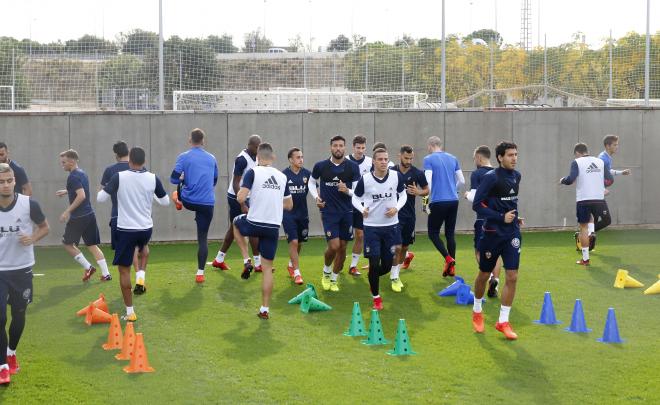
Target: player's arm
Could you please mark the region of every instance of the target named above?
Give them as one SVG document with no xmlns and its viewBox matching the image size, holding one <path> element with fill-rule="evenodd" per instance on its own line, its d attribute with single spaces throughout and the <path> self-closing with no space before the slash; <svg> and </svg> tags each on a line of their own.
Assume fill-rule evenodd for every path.
<svg viewBox="0 0 660 405">
<path fill-rule="evenodd" d="M 214 158 L 214 180 L 213 182 L 214 188 L 217 184 L 218 178 L 219 176 L 219 174 L 217 162 Z"/>
<path fill-rule="evenodd" d="M 465 185 L 465 180 L 464 176 L 457 159 L 456 162 L 454 175 L 456 184 L 456 190 L 458 190 Z"/>
<path fill-rule="evenodd" d="M 318 181 L 320 178 L 321 172 L 320 163 L 317 163 L 313 168 L 311 175 L 309 179 L 308 186 L 309 192 L 315 200 L 316 204 L 318 208 L 325 208 L 325 202 L 320 198 L 320 194 L 318 188 Z"/>
<path fill-rule="evenodd" d="M 30 198 L 30 217 L 32 221 L 36 226 L 36 230 L 34 227 L 32 235 L 20 234 L 19 240 L 22 245 L 27 246 L 31 245 L 35 243 L 45 237 L 49 232 L 50 228 L 48 223 L 38 203 Z"/>
<path fill-rule="evenodd" d="M 560 184 L 569 185 L 573 184 L 577 178 L 579 174 L 578 163 L 574 160 L 571 165 L 570 171 L 569 175 L 560 179 Z"/>
<path fill-rule="evenodd" d="M 247 200 L 249 194 L 254 181 L 254 170 L 250 168 L 245 174 L 243 178 L 243 182 L 236 196 L 237 200 L 241 206 L 243 212 L 247 212 L 245 204 Z"/>
<path fill-rule="evenodd" d="M 76 196 L 74 199 L 61 215 L 59 220 L 62 222 L 66 222 L 70 217 L 71 212 L 80 206 L 84 201 L 86 197 L 86 194 L 82 185 L 79 180 L 73 180 L 71 183 L 75 189 Z"/>
<path fill-rule="evenodd" d="M 412 185 L 407 185 L 407 193 L 415 196 L 419 196 L 423 197 L 429 195 L 429 187 L 426 178 L 424 174 L 420 172 L 416 175 L 416 179 Z"/>
<path fill-rule="evenodd" d="M 182 181 L 182 175 L 184 175 L 184 171 L 183 160 L 185 155 L 183 154 L 182 154 L 177 157 L 177 162 L 176 160 L 175 166 L 170 176 L 170 183 L 176 185 L 180 184 Z"/>
<path fill-rule="evenodd" d="M 483 176 L 482 180 L 476 191 L 472 207 L 474 211 L 482 217 L 486 219 L 494 220 L 505 224 L 505 213 L 502 213 L 493 209 L 488 206 L 488 196 L 493 187 L 496 185 L 497 180 L 497 176 L 493 175 Z"/>
<path fill-rule="evenodd" d="M 28 196 L 32 196 L 33 192 L 32 187 L 30 182 L 29 181 L 23 185 L 22 188 L 22 194 Z"/>
<path fill-rule="evenodd" d="M 291 211 L 293 208 L 293 201 L 292 196 L 288 187 L 284 186 L 283 205 L 283 209 L 287 211 Z"/>
<path fill-rule="evenodd" d="M 102 203 L 108 201 L 112 195 L 116 195 L 119 185 L 119 174 L 115 173 L 107 182 L 101 190 L 97 194 L 97 201 Z"/>
<path fill-rule="evenodd" d="M 158 177 L 156 175 L 155 179 L 156 183 L 154 193 L 156 202 L 160 205 L 163 206 L 167 206 L 170 204 L 170 200 L 164 188 L 162 183 Z"/>
<path fill-rule="evenodd" d="M 356 210 L 364 215 L 366 211 L 368 215 L 368 208 L 363 205 L 364 187 L 364 182 L 362 178 L 357 182 L 355 189 L 351 198 L 351 202 L 353 206 Z"/>
<path fill-rule="evenodd" d="M 232 183 L 232 189 L 236 195 L 241 187 L 241 178 L 243 177 L 244 173 L 247 168 L 247 161 L 245 157 L 240 156 L 235 159 L 233 172 Z"/>
<path fill-rule="evenodd" d="M 407 194 L 404 179 L 400 172 L 396 172 L 398 175 L 398 184 L 397 188 L 398 198 L 396 206 L 394 207 L 395 211 L 391 213 L 392 208 L 386 212 L 387 217 L 392 217 L 404 207 L 407 201 Z"/>
</svg>

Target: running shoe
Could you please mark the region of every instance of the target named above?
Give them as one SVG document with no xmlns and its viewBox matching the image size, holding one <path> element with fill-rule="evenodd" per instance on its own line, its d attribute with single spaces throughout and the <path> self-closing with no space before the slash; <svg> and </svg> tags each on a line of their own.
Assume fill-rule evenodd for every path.
<svg viewBox="0 0 660 405">
<path fill-rule="evenodd" d="M 294 278 L 294 283 L 298 285 L 302 285 L 304 282 L 302 277 L 300 276 L 302 275 L 296 275 Z"/>
<path fill-rule="evenodd" d="M 415 256 L 413 252 L 408 251 L 404 260 L 401 267 L 403 269 L 408 269 L 411 263 Z"/>
<path fill-rule="evenodd" d="M 112 280 L 112 276 L 109 274 L 104 276 L 103 275 L 100 277 L 100 281 L 104 282 L 105 281 L 110 281 Z"/>
<path fill-rule="evenodd" d="M 445 257 L 445 262 L 443 272 L 443 277 L 451 276 L 451 277 L 455 276 L 455 260 L 450 256 Z"/>
<path fill-rule="evenodd" d="M 328 274 L 324 273 L 322 277 L 321 282 L 323 290 L 327 291 L 330 290 L 331 285 L 330 274 Z"/>
<path fill-rule="evenodd" d="M 339 290 L 338 282 L 337 280 L 333 281 L 331 279 L 330 284 L 330 291 L 334 292 L 338 292 Z"/>
<path fill-rule="evenodd" d="M 269 319 L 269 315 L 268 311 L 265 311 L 257 313 L 257 315 L 260 319 L 264 320 L 268 320 Z"/>
<path fill-rule="evenodd" d="M 392 279 L 391 282 L 391 287 L 392 291 L 399 293 L 402 291 L 403 285 L 399 278 L 395 279 Z"/>
<path fill-rule="evenodd" d="M 6 357 L 6 361 L 9 367 L 9 371 L 11 375 L 17 374 L 20 369 L 20 367 L 18 363 L 16 355 L 12 355 L 7 355 Z"/>
<path fill-rule="evenodd" d="M 129 322 L 133 322 L 137 321 L 137 316 L 135 312 L 129 315 L 128 314 L 121 317 L 122 320 Z"/>
<path fill-rule="evenodd" d="M 476 333 L 484 333 L 485 328 L 484 324 L 484 320 L 483 313 L 479 312 L 480 313 L 474 312 L 473 313 L 472 318 L 472 322 L 473 328 Z"/>
<path fill-rule="evenodd" d="M 205 275 L 203 274 L 199 275 L 196 275 L 195 279 L 196 283 L 201 284 L 205 282 Z"/>
<path fill-rule="evenodd" d="M 577 263 L 575 264 L 585 266 L 590 266 L 590 260 L 585 260 L 581 259 L 575 262 Z"/>
<path fill-rule="evenodd" d="M 350 275 L 355 276 L 360 276 L 361 274 L 357 267 L 353 266 L 354 267 L 350 267 L 349 272 Z"/>
<path fill-rule="evenodd" d="M 224 261 L 222 262 L 218 262 L 215 258 L 212 263 L 212 266 L 221 270 L 230 270 L 230 268 Z"/>
<path fill-rule="evenodd" d="M 509 340 L 516 340 L 519 336 L 513 331 L 512 327 L 509 322 L 501 322 L 503 323 L 498 322 L 495 326 L 496 329 L 504 334 L 505 338 Z"/>
<path fill-rule="evenodd" d="M 375 297 L 377 298 L 373 298 L 373 309 L 378 310 L 378 311 L 383 310 L 384 306 L 383 305 L 382 297 Z"/>
<path fill-rule="evenodd" d="M 82 279 L 83 282 L 85 282 L 89 281 L 92 275 L 96 272 L 96 268 L 94 266 L 90 266 L 86 271 L 85 269 L 84 275 Z"/>
<path fill-rule="evenodd" d="M 488 298 L 496 298 L 498 295 L 498 284 L 499 284 L 498 280 L 492 277 L 491 277 L 489 281 L 489 285 L 487 293 Z"/>
<path fill-rule="evenodd" d="M 241 278 L 246 280 L 250 278 L 251 273 L 254 269 L 253 265 L 252 265 L 251 261 L 248 260 L 248 262 L 244 263 L 243 270 L 241 274 Z"/>
</svg>

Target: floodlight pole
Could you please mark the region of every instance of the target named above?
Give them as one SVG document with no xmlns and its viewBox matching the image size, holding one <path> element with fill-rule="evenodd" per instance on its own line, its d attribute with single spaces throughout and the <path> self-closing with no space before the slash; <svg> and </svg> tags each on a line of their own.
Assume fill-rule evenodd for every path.
<svg viewBox="0 0 660 405">
<path fill-rule="evenodd" d="M 445 29 L 445 0 L 442 0 L 442 29 L 441 52 L 441 104 L 443 109 L 446 109 L 446 62 Z"/>
<path fill-rule="evenodd" d="M 159 110 L 164 111 L 164 72 L 163 49 L 163 30 L 162 7 L 162 0 L 159 0 L 159 63 L 158 67 L 159 73 Z"/>
<path fill-rule="evenodd" d="M 612 32 L 610 28 L 609 45 L 609 98 L 612 99 L 613 97 L 613 57 L 612 59 L 613 54 L 612 47 L 613 49 L 612 38 Z"/>
<path fill-rule="evenodd" d="M 646 21 L 646 38 L 645 61 L 645 106 L 649 107 L 649 103 L 650 73 L 650 12 L 650 0 L 647 0 Z"/>
</svg>

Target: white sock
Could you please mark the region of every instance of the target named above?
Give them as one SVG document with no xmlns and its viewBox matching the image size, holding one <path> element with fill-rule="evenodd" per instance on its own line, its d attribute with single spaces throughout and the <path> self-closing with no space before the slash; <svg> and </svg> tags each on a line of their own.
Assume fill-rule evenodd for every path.
<svg viewBox="0 0 660 405">
<path fill-rule="evenodd" d="M 16 350 L 12 350 L 7 347 L 7 356 L 11 356 L 16 355 Z"/>
<path fill-rule="evenodd" d="M 406 258 L 409 259 L 411 258 L 411 254 L 413 254 L 409 251 L 407 251 L 406 254 Z"/>
<path fill-rule="evenodd" d="M 102 276 L 106 276 L 110 274 L 108 268 L 107 263 L 105 259 L 101 259 L 103 260 L 97 260 L 97 264 L 98 264 L 102 272 Z"/>
<path fill-rule="evenodd" d="M 399 277 L 400 269 L 400 265 L 396 265 L 391 267 L 390 279 L 393 280 L 398 279 Z"/>
<path fill-rule="evenodd" d="M 133 314 L 134 313 L 134 309 L 133 306 L 127 306 L 126 309 L 126 314 L 129 315 Z"/>
<path fill-rule="evenodd" d="M 503 306 L 502 304 L 500 311 L 499 319 L 499 323 L 508 322 L 509 320 L 509 315 L 511 308 L 510 306 Z M 475 298 L 475 302 L 476 304 L 476 300 Z"/>
<path fill-rule="evenodd" d="M 91 267 L 91 263 L 86 259 L 83 253 L 80 253 L 74 257 L 74 260 L 80 264 L 85 270 L 89 269 Z"/>
<path fill-rule="evenodd" d="M 255 255 L 257 256 L 253 256 L 254 262 L 255 267 L 257 267 L 261 266 L 261 256 L 259 255 Z"/>
<path fill-rule="evenodd" d="M 332 281 L 337 281 L 338 277 L 338 274 L 333 272 L 330 275 L 331 282 Z"/>
<path fill-rule="evenodd" d="M 482 311 L 482 303 L 483 299 L 484 298 L 480 299 L 475 298 L 474 301 L 473 308 L 473 312 L 477 313 L 481 313 Z"/>
<path fill-rule="evenodd" d="M 225 257 L 225 253 L 219 250 L 216 256 L 216 261 L 221 263 L 224 262 Z"/>
<path fill-rule="evenodd" d="M 196 275 L 204 275 L 204 270 L 202 269 L 198 269 Z"/>
<path fill-rule="evenodd" d="M 380 298 L 380 295 L 375 295 L 377 296 L 373 296 L 373 300 L 374 299 Z"/>
<path fill-rule="evenodd" d="M 249 258 L 244 258 L 243 261 L 245 265 L 247 263 L 250 262 L 251 259 Z"/>
<path fill-rule="evenodd" d="M 588 233 L 591 234 L 595 232 L 595 224 L 593 223 L 588 223 Z"/>
<path fill-rule="evenodd" d="M 360 256 L 360 254 L 352 253 L 352 257 L 350 267 L 357 267 Z"/>
<path fill-rule="evenodd" d="M 261 306 L 260 308 L 260 312 L 267 312 L 269 311 L 269 307 Z"/>
<path fill-rule="evenodd" d="M 144 270 L 138 270 L 136 273 L 136 284 L 144 284 L 145 278 L 146 278 L 146 274 Z"/>
<path fill-rule="evenodd" d="M 324 265 L 323 272 L 327 275 L 331 273 L 332 273 L 332 269 L 331 266 Z"/>
<path fill-rule="evenodd" d="M 589 249 L 588 247 L 584 247 L 580 250 L 582 250 L 582 258 L 584 261 L 588 261 L 589 259 Z"/>
<path fill-rule="evenodd" d="M 4 365 L 0 365 L 0 370 L 5 369 L 9 370 L 7 369 L 9 369 L 9 365 L 7 364 L 2 364 Z"/>
<path fill-rule="evenodd" d="M 291 260 L 289 260 L 288 265 L 288 267 L 293 267 L 293 264 Z"/>
<path fill-rule="evenodd" d="M 301 274 L 299 269 L 295 269 L 294 272 L 294 277 L 302 275 Z"/>
</svg>

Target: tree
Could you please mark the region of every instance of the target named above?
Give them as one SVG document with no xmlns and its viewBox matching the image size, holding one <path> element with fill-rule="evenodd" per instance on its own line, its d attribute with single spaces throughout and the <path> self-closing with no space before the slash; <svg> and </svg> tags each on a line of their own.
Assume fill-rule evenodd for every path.
<svg viewBox="0 0 660 405">
<path fill-rule="evenodd" d="M 100 54 L 116 54 L 118 50 L 117 45 L 110 41 L 91 35 L 85 35 L 76 40 L 70 40 L 65 42 L 65 50 L 67 53 L 86 54 L 93 54 L 97 52 Z"/>
<path fill-rule="evenodd" d="M 247 52 L 258 53 L 267 52 L 268 49 L 272 47 L 272 41 L 261 35 L 260 29 L 258 29 L 249 33 L 245 34 L 243 52 Z"/>
<path fill-rule="evenodd" d="M 404 34 L 402 38 L 395 41 L 394 46 L 399 47 L 405 46 L 406 47 L 410 47 L 414 46 L 416 42 L 414 38 L 413 38 L 407 34 Z"/>
<path fill-rule="evenodd" d="M 328 46 L 327 51 L 336 51 L 343 52 L 347 51 L 351 49 L 352 45 L 348 37 L 341 34 L 335 39 L 331 40 Z"/>
<path fill-rule="evenodd" d="M 366 44 L 366 37 L 358 34 L 353 34 L 353 42 L 355 50 L 360 48 Z"/>
<path fill-rule="evenodd" d="M 289 45 L 288 47 L 291 52 L 297 52 L 301 49 L 305 50 L 305 45 L 302 39 L 300 34 L 297 34 L 296 37 L 292 38 L 289 39 Z"/>
<path fill-rule="evenodd" d="M 12 38 L 2 37 L 0 40 L 0 85 L 14 85 L 15 107 L 18 109 L 23 109 L 28 107 L 30 103 L 30 92 L 29 85 L 24 73 L 23 66 L 25 62 L 25 58 L 20 54 L 24 53 L 14 47 L 19 42 Z M 4 89 L 0 93 L 0 109 L 11 110 L 10 98 L 7 93 L 9 91 Z M 15 70 L 12 75 L 12 65 Z"/>
<path fill-rule="evenodd" d="M 213 35 L 208 36 L 206 40 L 206 44 L 217 53 L 234 53 L 238 52 L 238 48 L 233 45 L 233 37 L 225 33 L 220 37 Z"/>
<path fill-rule="evenodd" d="M 135 29 L 126 34 L 121 33 L 119 39 L 122 48 L 122 52 L 126 54 L 139 55 L 143 55 L 151 51 L 158 49 L 159 43 L 159 37 L 157 33 Z"/>
<path fill-rule="evenodd" d="M 499 32 L 495 31 L 491 29 L 481 29 L 476 31 L 475 31 L 470 34 L 464 38 L 465 42 L 474 40 L 475 39 L 480 39 L 484 41 L 489 44 L 493 41 L 499 48 L 502 44 L 503 40 Z"/>
</svg>

